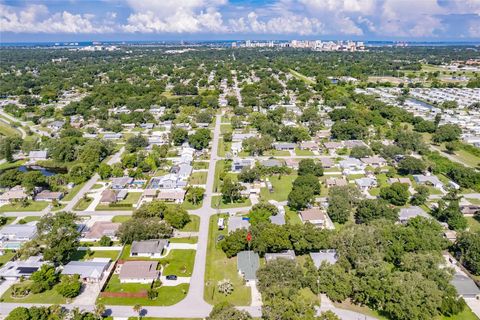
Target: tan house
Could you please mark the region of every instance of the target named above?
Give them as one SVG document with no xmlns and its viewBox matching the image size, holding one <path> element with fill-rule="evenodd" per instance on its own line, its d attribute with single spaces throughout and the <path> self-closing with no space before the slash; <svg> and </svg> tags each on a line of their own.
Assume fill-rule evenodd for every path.
<svg viewBox="0 0 480 320">
<path fill-rule="evenodd" d="M 307 223 L 308 222 L 319 228 L 324 228 L 326 225 L 326 215 L 325 211 L 321 208 L 317 207 L 314 207 L 304 210 L 299 213 L 301 219 L 303 223 Z"/>
<path fill-rule="evenodd" d="M 26 193 L 24 188 L 20 186 L 15 186 L 1 195 L 0 196 L 0 203 L 11 203 L 17 201 L 23 200 L 24 199 L 28 199 L 29 196 Z"/>
</svg>

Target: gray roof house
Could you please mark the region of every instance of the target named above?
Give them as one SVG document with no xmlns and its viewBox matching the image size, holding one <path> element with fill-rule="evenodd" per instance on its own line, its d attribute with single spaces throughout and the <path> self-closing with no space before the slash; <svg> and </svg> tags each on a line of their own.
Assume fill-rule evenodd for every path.
<svg viewBox="0 0 480 320">
<path fill-rule="evenodd" d="M 47 160 L 47 152 L 46 150 L 44 151 L 30 151 L 28 157 L 30 160 L 31 161 Z"/>
<path fill-rule="evenodd" d="M 285 225 L 286 223 L 285 218 L 285 214 L 279 213 L 276 215 L 272 215 L 269 217 L 270 221 L 272 224 L 281 225 Z"/>
<path fill-rule="evenodd" d="M 295 149 L 297 146 L 297 144 L 288 142 L 276 142 L 278 143 L 274 143 L 273 146 L 276 150 L 295 150 Z"/>
<path fill-rule="evenodd" d="M 41 256 L 34 256 L 29 258 L 26 260 L 20 260 L 10 261 L 5 264 L 0 270 L 0 277 L 4 278 L 7 280 L 17 280 L 22 277 L 28 278 L 44 264 L 46 263 Z"/>
<path fill-rule="evenodd" d="M 432 218 L 431 216 L 426 213 L 423 209 L 417 206 L 410 206 L 412 207 L 405 208 L 401 208 L 399 214 L 399 220 L 402 224 L 403 223 L 407 222 L 408 220 L 416 217 L 421 216 L 425 218 Z"/>
<path fill-rule="evenodd" d="M 114 189 L 122 189 L 128 187 L 126 186 L 132 183 L 134 179 L 130 177 L 126 176 L 122 177 L 116 177 L 111 179 L 111 188 Z"/>
<path fill-rule="evenodd" d="M 242 251 L 237 254 L 237 268 L 238 272 L 242 275 L 247 282 L 257 279 L 256 273 L 260 266 L 260 261 L 258 253 L 251 251 Z"/>
<path fill-rule="evenodd" d="M 63 267 L 61 274 L 64 275 L 73 275 L 78 274 L 83 281 L 88 282 L 98 282 L 102 279 L 104 274 L 108 267 L 110 259 L 97 258 L 90 261 L 71 261 Z"/>
<path fill-rule="evenodd" d="M 433 175 L 428 176 L 424 175 L 413 175 L 413 177 L 416 183 L 418 184 L 422 184 L 431 185 L 436 188 L 440 188 L 439 189 L 443 188 L 443 184 L 439 179 L 439 178 Z"/>
<path fill-rule="evenodd" d="M 328 250 L 322 250 L 318 252 L 311 252 L 310 255 L 316 268 L 318 268 L 321 266 L 322 262 L 326 262 L 330 264 L 334 264 L 337 262 L 338 258 L 336 250 L 332 249 Z"/>
<path fill-rule="evenodd" d="M 0 229 L 0 239 L 15 240 L 20 240 L 27 241 L 33 239 L 37 233 L 37 229 L 36 225 L 22 224 L 14 224 L 8 225 Z"/>
<path fill-rule="evenodd" d="M 150 257 L 154 258 L 161 257 L 163 250 L 167 248 L 169 244 L 168 239 L 153 239 L 155 240 L 133 241 L 131 247 L 130 256 L 133 257 L 137 256 L 146 257 Z"/>
<path fill-rule="evenodd" d="M 292 250 L 287 250 L 282 252 L 276 253 L 266 253 L 265 255 L 265 259 L 267 263 L 277 259 L 295 260 L 295 252 Z"/>
<path fill-rule="evenodd" d="M 262 160 L 260 164 L 265 167 L 280 167 L 284 165 L 283 161 L 276 159 L 269 159 L 265 160 Z"/>
<path fill-rule="evenodd" d="M 239 229 L 248 229 L 250 226 L 250 222 L 242 217 L 238 216 L 233 216 L 228 218 L 228 232 L 230 233 L 235 231 Z"/>
</svg>

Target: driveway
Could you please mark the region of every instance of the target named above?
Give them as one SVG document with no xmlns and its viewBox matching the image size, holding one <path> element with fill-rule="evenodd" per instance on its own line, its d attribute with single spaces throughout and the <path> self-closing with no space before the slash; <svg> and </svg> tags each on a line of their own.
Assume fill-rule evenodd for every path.
<svg viewBox="0 0 480 320">
<path fill-rule="evenodd" d="M 87 283 L 83 285 L 82 290 L 79 296 L 76 297 L 72 303 L 72 305 L 80 306 L 87 305 L 95 305 L 95 303 L 96 299 L 100 292 L 101 287 L 99 283 Z"/>
</svg>

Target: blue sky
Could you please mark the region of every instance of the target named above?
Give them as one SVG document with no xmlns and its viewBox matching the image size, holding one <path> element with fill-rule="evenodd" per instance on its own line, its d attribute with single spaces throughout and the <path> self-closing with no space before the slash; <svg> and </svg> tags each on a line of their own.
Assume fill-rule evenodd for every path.
<svg viewBox="0 0 480 320">
<path fill-rule="evenodd" d="M 0 0 L 0 42 L 110 40 L 178 40 L 245 39 L 346 39 L 380 40 L 480 41 L 480 0 L 269 0 L 265 1 L 253 0 L 47 0 Z"/>
</svg>

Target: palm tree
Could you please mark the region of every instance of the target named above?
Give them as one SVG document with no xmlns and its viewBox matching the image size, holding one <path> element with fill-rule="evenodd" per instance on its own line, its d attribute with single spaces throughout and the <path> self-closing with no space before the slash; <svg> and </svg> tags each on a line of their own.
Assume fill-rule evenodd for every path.
<svg viewBox="0 0 480 320">
<path fill-rule="evenodd" d="M 141 316 L 142 306 L 139 304 L 137 304 L 133 306 L 133 310 L 137 313 L 138 313 L 138 318 L 139 320 Z"/>
<path fill-rule="evenodd" d="M 101 319 L 106 310 L 106 308 L 104 304 L 99 303 L 97 304 L 96 304 L 94 312 L 96 316 L 100 319 Z"/>
</svg>

